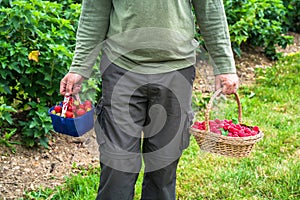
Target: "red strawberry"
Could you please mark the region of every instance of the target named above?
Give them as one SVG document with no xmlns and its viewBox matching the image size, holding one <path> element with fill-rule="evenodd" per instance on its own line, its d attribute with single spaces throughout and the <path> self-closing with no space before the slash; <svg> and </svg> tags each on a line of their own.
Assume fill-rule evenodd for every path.
<svg viewBox="0 0 300 200">
<path fill-rule="evenodd" d="M 195 125 L 200 125 L 202 123 L 198 121 L 197 122 L 196 120 Z"/>
<path fill-rule="evenodd" d="M 85 100 L 83 104 L 86 106 L 88 105 L 88 106 L 92 107 L 92 102 L 89 100 Z"/>
<path fill-rule="evenodd" d="M 69 105 L 73 105 L 74 101 L 74 98 L 71 96 L 69 99 Z"/>
<path fill-rule="evenodd" d="M 216 133 L 217 133 L 218 129 L 217 129 L 213 127 L 211 127 L 210 130 L 211 132 Z"/>
<path fill-rule="evenodd" d="M 234 133 L 239 131 L 235 128 L 231 126 L 230 128 L 229 126 L 229 130 L 228 128 L 229 132 Z"/>
<path fill-rule="evenodd" d="M 226 120 L 225 118 L 224 123 L 232 124 L 232 120 Z"/>
<path fill-rule="evenodd" d="M 242 131 L 238 133 L 238 136 L 241 137 L 246 137 L 247 135 L 243 132 Z"/>
<path fill-rule="evenodd" d="M 79 108 L 84 109 L 85 109 L 85 108 L 84 104 L 79 104 Z"/>
<path fill-rule="evenodd" d="M 223 121 L 219 119 L 215 119 L 215 122 L 218 124 L 222 124 L 223 122 Z"/>
<path fill-rule="evenodd" d="M 73 109 L 72 105 L 68 105 L 67 108 L 68 111 L 72 112 L 73 110 Z"/>
<path fill-rule="evenodd" d="M 250 129 L 246 127 L 244 130 L 245 133 L 250 134 L 251 134 L 251 130 Z"/>
<path fill-rule="evenodd" d="M 216 126 L 218 124 L 214 121 L 210 120 L 209 123 L 210 126 Z"/>
<path fill-rule="evenodd" d="M 254 136 L 258 134 L 256 131 L 251 131 L 250 135 Z"/>
<path fill-rule="evenodd" d="M 193 128 L 201 130 L 205 130 L 205 122 L 202 122 L 196 121 L 193 126 Z"/>
<path fill-rule="evenodd" d="M 57 104 L 54 108 L 55 112 L 57 113 L 61 113 L 62 111 L 62 106 L 58 105 Z"/>
<path fill-rule="evenodd" d="M 226 123 L 228 124 L 224 124 L 223 128 L 224 130 L 228 130 L 230 126 L 230 124 Z"/>
<path fill-rule="evenodd" d="M 72 105 L 72 109 L 73 113 L 75 113 L 77 109 L 78 108 L 74 105 Z"/>
<path fill-rule="evenodd" d="M 235 128 L 238 130 L 242 130 L 242 126 L 240 124 L 236 124 L 238 125 L 235 125 Z"/>
<path fill-rule="evenodd" d="M 255 126 L 251 129 L 257 133 L 260 131 L 258 127 L 256 126 Z"/>
<path fill-rule="evenodd" d="M 68 118 L 74 118 L 74 116 L 73 112 L 69 111 L 66 111 L 65 115 L 67 119 Z"/>
<path fill-rule="evenodd" d="M 76 116 L 79 117 L 85 114 L 86 112 L 84 109 L 80 108 L 76 111 Z"/>
<path fill-rule="evenodd" d="M 85 108 L 84 108 L 86 111 L 87 112 L 91 110 L 92 110 L 92 106 L 90 105 L 85 105 Z"/>
<path fill-rule="evenodd" d="M 76 112 L 77 108 L 75 105 L 68 105 L 67 110 L 74 113 Z"/>
</svg>

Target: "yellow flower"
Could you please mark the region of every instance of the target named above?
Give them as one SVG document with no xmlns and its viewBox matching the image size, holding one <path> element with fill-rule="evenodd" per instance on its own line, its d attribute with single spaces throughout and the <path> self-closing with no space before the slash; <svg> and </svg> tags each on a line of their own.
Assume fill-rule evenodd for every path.
<svg viewBox="0 0 300 200">
<path fill-rule="evenodd" d="M 29 61 L 30 60 L 34 60 L 32 61 L 38 62 L 38 57 L 40 54 L 41 53 L 37 50 L 35 51 L 31 51 L 28 56 Z"/>
</svg>

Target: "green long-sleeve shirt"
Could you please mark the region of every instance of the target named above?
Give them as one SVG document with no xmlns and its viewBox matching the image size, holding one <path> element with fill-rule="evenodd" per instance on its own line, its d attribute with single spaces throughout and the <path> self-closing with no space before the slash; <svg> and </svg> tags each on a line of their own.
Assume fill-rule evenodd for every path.
<svg viewBox="0 0 300 200">
<path fill-rule="evenodd" d="M 235 65 L 233 57 L 227 23 L 222 0 L 83 0 L 82 11 L 79 22 L 77 33 L 75 53 L 72 64 L 69 71 L 77 73 L 87 78 L 91 75 L 92 68 L 101 49 L 107 55 L 110 61 L 125 69 L 140 73 L 161 73 L 184 68 L 195 64 L 196 58 L 196 50 L 198 43 L 194 38 L 195 31 L 192 7 L 194 7 L 196 15 L 196 19 L 205 42 L 205 44 L 214 63 L 214 74 L 232 73 L 236 73 Z"/>
</svg>

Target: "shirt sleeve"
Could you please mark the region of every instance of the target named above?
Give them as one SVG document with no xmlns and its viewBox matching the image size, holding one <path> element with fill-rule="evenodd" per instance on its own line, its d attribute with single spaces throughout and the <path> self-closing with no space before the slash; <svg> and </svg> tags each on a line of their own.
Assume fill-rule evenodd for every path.
<svg viewBox="0 0 300 200">
<path fill-rule="evenodd" d="M 86 78 L 89 78 L 91 74 L 93 65 L 94 65 L 99 54 L 101 49 L 102 43 L 105 39 L 109 26 L 109 22 L 110 14 L 112 7 L 112 0 L 83 0 L 81 13 L 78 26 L 76 37 L 76 45 L 73 59 L 70 67 L 69 72 L 73 72 L 81 75 Z"/>
<path fill-rule="evenodd" d="M 222 0 L 192 0 L 193 6 L 195 10 L 196 19 L 198 24 L 205 43 L 205 45 L 211 57 L 213 62 L 214 72 L 215 75 L 221 74 L 232 73 L 236 73 L 235 63 L 231 46 L 230 38 L 226 16 Z"/>
</svg>

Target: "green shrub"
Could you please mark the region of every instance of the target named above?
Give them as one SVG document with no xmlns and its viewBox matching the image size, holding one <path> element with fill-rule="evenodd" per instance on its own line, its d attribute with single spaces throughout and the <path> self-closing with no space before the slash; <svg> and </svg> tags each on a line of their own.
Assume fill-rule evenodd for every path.
<svg viewBox="0 0 300 200">
<path fill-rule="evenodd" d="M 74 49 L 76 29 L 80 12 L 80 4 L 70 4 L 63 9 L 63 4 L 39 0 L 32 0 L 28 1 L 20 0 L 12 1 L 10 5 L 6 4 L 1 4 L 0 13 L 0 63 L 1 69 L 0 90 L 0 94 L 3 98 L 4 103 L 18 110 L 23 111 L 22 119 L 18 119 L 19 124 L 14 123 L 22 128 L 22 135 L 27 145 L 32 146 L 38 143 L 46 146 L 47 142 L 47 136 L 51 127 L 50 119 L 47 115 L 47 109 L 54 104 L 60 101 L 62 97 L 59 94 L 59 83 L 61 79 L 68 70 L 72 59 L 72 53 Z M 32 60 L 29 59 L 29 55 L 34 55 Z"/>
<path fill-rule="evenodd" d="M 266 55 L 272 59 L 277 59 L 276 48 L 278 46 L 285 48 L 287 45 L 292 43 L 293 37 L 285 35 L 288 31 L 299 31 L 300 11 L 300 2 L 296 0 L 284 0 L 284 4 L 282 0 L 224 0 L 224 5 L 227 18 L 233 51 L 239 56 L 242 54 L 241 49 L 241 45 L 252 45 L 264 49 Z M 201 31 L 197 25 L 195 37 L 201 42 L 199 43 L 203 45 L 203 39 L 201 36 Z"/>
<path fill-rule="evenodd" d="M 0 144 L 3 144 L 11 148 L 12 152 L 15 152 L 15 149 L 12 144 L 14 143 L 10 141 L 11 137 L 16 133 L 17 129 L 15 128 L 8 128 L 13 122 L 11 115 L 11 113 L 15 113 L 16 111 L 15 109 L 10 106 L 8 106 L 1 101 L 1 98 L 0 101 L 0 140 Z"/>
<path fill-rule="evenodd" d="M 285 22 L 286 28 L 287 30 L 300 33 L 300 1 L 298 0 L 283 0 L 284 6 L 286 7 L 287 13 L 286 19 Z"/>
<path fill-rule="evenodd" d="M 227 16 L 233 49 L 240 56 L 240 47 L 242 43 L 250 44 L 264 49 L 266 55 L 273 59 L 277 58 L 276 57 L 276 51 L 275 47 L 278 46 L 285 48 L 287 45 L 292 43 L 292 37 L 290 36 L 283 35 L 287 31 L 284 27 L 284 23 L 286 20 L 287 11 L 281 0 L 225 0 L 224 4 Z"/>
</svg>

